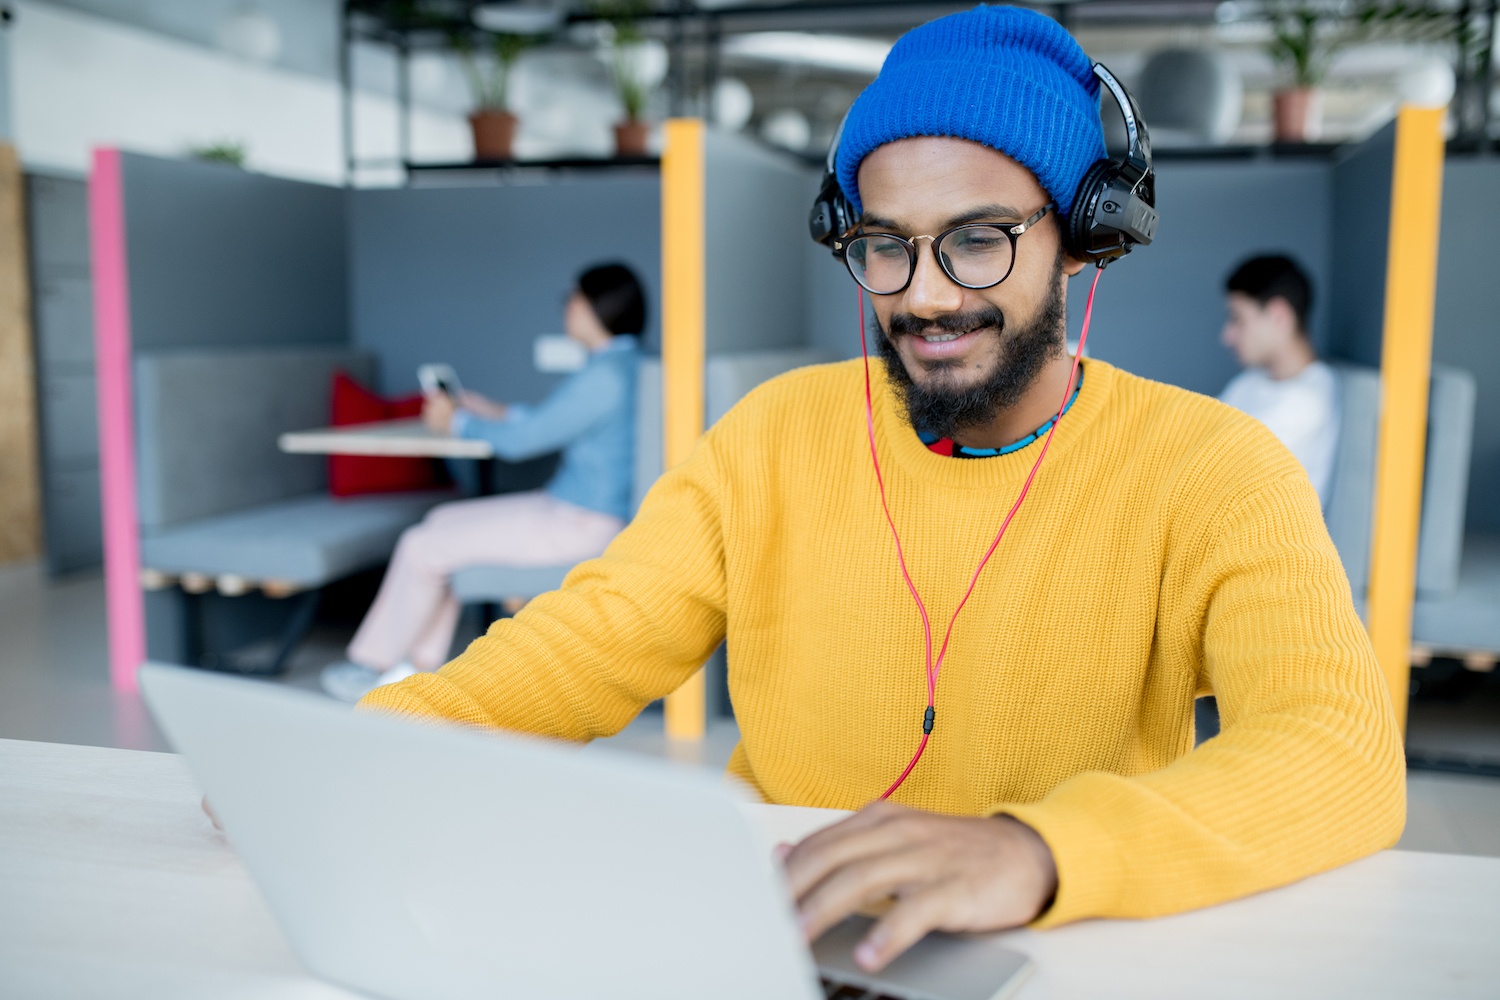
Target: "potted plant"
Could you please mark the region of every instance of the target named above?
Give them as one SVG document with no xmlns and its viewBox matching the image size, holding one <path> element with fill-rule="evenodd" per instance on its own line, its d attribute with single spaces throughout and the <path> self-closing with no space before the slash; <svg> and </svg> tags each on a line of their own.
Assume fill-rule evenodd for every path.
<svg viewBox="0 0 1500 1000">
<path fill-rule="evenodd" d="M 1290 75 L 1291 86 L 1276 90 L 1273 95 L 1274 139 L 1278 142 L 1306 142 L 1317 138 L 1321 132 L 1321 92 L 1318 88 L 1325 76 L 1332 57 L 1342 40 L 1336 29 L 1332 29 L 1319 9 L 1307 0 L 1266 7 L 1273 33 L 1267 54 Z"/>
<path fill-rule="evenodd" d="M 1335 53 L 1351 43 L 1376 40 L 1457 45 L 1457 62 L 1478 76 L 1486 43 L 1459 15 L 1437 0 L 1358 0 L 1335 9 L 1316 0 L 1272 0 L 1264 9 L 1274 32 L 1267 53 L 1290 74 L 1292 86 L 1274 93 L 1275 140 L 1300 143 L 1317 138 L 1321 124 L 1321 85 Z"/>
<path fill-rule="evenodd" d="M 476 160 L 508 160 L 512 158 L 512 149 L 519 119 L 508 109 L 508 93 L 511 70 L 521 53 L 534 42 L 529 36 L 509 33 L 496 33 L 489 36 L 491 49 L 488 60 L 479 58 L 471 37 L 466 34 L 455 34 L 451 39 L 452 46 L 458 54 L 473 95 L 475 107 L 468 117 L 473 135 Z"/>
<path fill-rule="evenodd" d="M 595 12 L 604 18 L 612 28 L 609 57 L 613 83 L 624 113 L 624 119 L 613 126 L 616 154 L 622 157 L 646 155 L 651 126 L 645 119 L 645 109 L 658 73 L 652 64 L 661 58 L 660 46 L 646 38 L 640 27 L 640 20 L 650 9 L 648 0 L 603 0 L 594 6 Z"/>
<path fill-rule="evenodd" d="M 189 150 L 189 154 L 200 161 L 224 164 L 242 169 L 246 167 L 247 148 L 243 142 L 233 140 L 223 139 L 205 145 L 193 147 Z"/>
</svg>

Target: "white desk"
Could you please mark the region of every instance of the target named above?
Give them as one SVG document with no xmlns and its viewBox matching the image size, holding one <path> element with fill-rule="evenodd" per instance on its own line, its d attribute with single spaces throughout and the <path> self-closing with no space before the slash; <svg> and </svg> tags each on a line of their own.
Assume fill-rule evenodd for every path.
<svg viewBox="0 0 1500 1000">
<path fill-rule="evenodd" d="M 305 454 L 333 454 L 379 456 L 486 459 L 494 456 L 493 447 L 485 441 L 459 438 L 436 434 L 427 428 L 420 419 L 413 418 L 341 427 L 329 427 L 285 433 L 278 437 L 278 446 L 282 452 Z"/>
<path fill-rule="evenodd" d="M 199 809 L 199 793 L 174 755 L 0 740 L 0 997 L 22 1000 L 170 1000 L 174 998 L 349 1000 L 354 995 L 314 979 L 301 969 L 241 864 Z M 1209 910 L 1148 922 L 1092 921 L 1044 933 L 1013 932 L 1012 944 L 1034 956 L 1039 971 L 1021 992 L 1024 1000 L 1078 998 L 1372 998 L 1500 997 L 1500 859 L 1389 852 L 1284 889 Z M 824 811 L 756 807 L 768 843 L 796 837 L 831 818 Z"/>
</svg>

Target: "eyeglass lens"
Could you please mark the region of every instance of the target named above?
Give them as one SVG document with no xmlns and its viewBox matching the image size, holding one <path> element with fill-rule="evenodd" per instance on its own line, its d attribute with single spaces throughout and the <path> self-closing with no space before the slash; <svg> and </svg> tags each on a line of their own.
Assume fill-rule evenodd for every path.
<svg viewBox="0 0 1500 1000">
<path fill-rule="evenodd" d="M 933 248 L 941 265 L 950 278 L 962 285 L 978 288 L 988 287 L 1003 281 L 1010 273 L 1014 255 L 1014 245 L 1007 229 L 996 226 L 977 225 L 959 228 L 944 234 Z M 912 244 L 889 235 L 874 234 L 854 238 L 847 244 L 846 259 L 851 273 L 863 287 L 875 294 L 892 294 L 905 288 L 915 270 L 915 251 Z"/>
</svg>

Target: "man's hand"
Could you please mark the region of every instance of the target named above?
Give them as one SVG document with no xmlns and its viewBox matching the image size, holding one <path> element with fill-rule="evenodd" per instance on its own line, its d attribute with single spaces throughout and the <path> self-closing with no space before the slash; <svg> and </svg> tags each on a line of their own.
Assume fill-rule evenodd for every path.
<svg viewBox="0 0 1500 1000">
<path fill-rule="evenodd" d="M 447 435 L 451 433 L 452 420 L 455 409 L 453 402 L 446 393 L 438 392 L 427 397 L 424 402 L 422 416 L 425 425 L 435 434 Z"/>
<path fill-rule="evenodd" d="M 852 913 L 894 898 L 894 903 L 856 949 L 854 957 L 861 967 L 872 972 L 883 967 L 930 931 L 993 931 L 1022 925 L 1037 917 L 1057 892 L 1057 872 L 1050 849 L 1034 830 L 1012 817 L 953 818 L 880 802 L 837 824 L 808 837 L 783 855 L 804 931 L 809 942 Z"/>
</svg>

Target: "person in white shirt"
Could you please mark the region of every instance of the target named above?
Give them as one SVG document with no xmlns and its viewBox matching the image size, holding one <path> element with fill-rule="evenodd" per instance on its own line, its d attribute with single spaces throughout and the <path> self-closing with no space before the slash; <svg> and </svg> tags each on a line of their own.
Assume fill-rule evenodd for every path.
<svg viewBox="0 0 1500 1000">
<path fill-rule="evenodd" d="M 1229 382 L 1218 399 L 1262 421 L 1301 462 L 1326 509 L 1339 431 L 1338 380 L 1330 366 L 1318 360 L 1308 334 L 1308 318 L 1312 301 L 1312 286 L 1305 272 L 1288 256 L 1261 256 L 1245 261 L 1226 279 L 1227 318 L 1220 337 L 1246 368 Z"/>
</svg>

